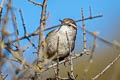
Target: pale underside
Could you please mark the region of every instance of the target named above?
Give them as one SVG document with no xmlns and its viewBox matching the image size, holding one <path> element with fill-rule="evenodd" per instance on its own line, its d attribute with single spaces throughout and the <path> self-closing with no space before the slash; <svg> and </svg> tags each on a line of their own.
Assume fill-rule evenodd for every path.
<svg viewBox="0 0 120 80">
<path fill-rule="evenodd" d="M 71 49 L 71 51 L 74 49 L 75 41 L 77 30 L 75 29 L 71 26 L 69 26 L 63 25 L 60 29 L 56 29 L 56 30 L 50 32 L 47 36 L 45 40 L 45 41 L 47 45 L 46 52 L 47 50 L 46 54 L 48 59 L 51 60 L 56 60 L 57 56 L 57 51 L 61 60 L 62 59 L 63 59 L 69 55 Z M 59 38 L 59 44 L 57 47 L 58 41 L 58 36 Z M 58 50 L 57 48 L 58 46 Z"/>
</svg>

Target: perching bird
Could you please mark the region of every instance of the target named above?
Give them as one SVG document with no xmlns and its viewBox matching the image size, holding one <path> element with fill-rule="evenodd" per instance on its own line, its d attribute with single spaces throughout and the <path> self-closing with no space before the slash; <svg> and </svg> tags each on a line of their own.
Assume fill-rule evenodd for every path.
<svg viewBox="0 0 120 80">
<path fill-rule="evenodd" d="M 64 20 L 61 20 L 61 27 L 60 25 L 59 29 L 54 30 L 48 33 L 48 34 L 45 39 L 46 46 L 46 50 L 45 50 L 46 52 L 44 53 L 45 61 L 47 61 L 46 63 L 53 61 L 55 61 L 57 58 L 57 51 L 58 53 L 59 59 L 60 61 L 69 56 L 70 51 L 71 49 L 71 53 L 73 51 L 75 44 L 76 37 L 77 31 L 77 27 L 75 21 L 69 18 L 65 18 Z M 59 41 L 59 45 L 58 42 L 58 40 Z M 59 36 L 59 40 L 58 39 Z"/>
</svg>

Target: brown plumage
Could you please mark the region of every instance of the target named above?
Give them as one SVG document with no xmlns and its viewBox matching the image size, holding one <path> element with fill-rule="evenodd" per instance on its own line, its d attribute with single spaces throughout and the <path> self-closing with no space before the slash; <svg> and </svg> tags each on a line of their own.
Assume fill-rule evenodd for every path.
<svg viewBox="0 0 120 80">
<path fill-rule="evenodd" d="M 69 18 L 67 18 L 62 21 L 61 22 L 62 25 L 61 25 L 59 29 L 54 30 L 48 33 L 48 34 L 45 39 L 46 46 L 46 50 L 45 55 L 46 55 L 45 60 L 46 58 L 48 62 L 51 61 L 55 61 L 57 56 L 57 50 L 58 36 L 59 38 L 59 43 L 58 48 L 59 60 L 62 60 L 68 56 L 69 56 L 69 49 L 70 47 L 71 51 L 73 51 L 75 44 L 76 35 L 77 31 L 77 27 L 75 21 Z M 69 43 L 68 41 L 69 38 Z M 67 36 L 66 34 L 67 32 Z"/>
</svg>

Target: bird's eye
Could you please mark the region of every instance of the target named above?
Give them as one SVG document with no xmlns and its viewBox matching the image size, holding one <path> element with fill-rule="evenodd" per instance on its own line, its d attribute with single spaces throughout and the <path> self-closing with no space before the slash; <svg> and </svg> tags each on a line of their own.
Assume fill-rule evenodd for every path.
<svg viewBox="0 0 120 80">
<path fill-rule="evenodd" d="M 69 23 L 68 26 L 71 26 Z"/>
</svg>

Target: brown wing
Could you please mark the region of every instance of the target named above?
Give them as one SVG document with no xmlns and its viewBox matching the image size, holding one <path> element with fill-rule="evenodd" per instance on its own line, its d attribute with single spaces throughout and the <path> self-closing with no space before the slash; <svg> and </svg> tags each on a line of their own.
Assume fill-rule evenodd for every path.
<svg viewBox="0 0 120 80">
<path fill-rule="evenodd" d="M 47 45 L 47 50 L 46 48 L 47 52 L 48 53 L 46 53 L 48 57 L 48 59 L 49 59 L 55 55 L 56 51 L 55 46 L 56 46 L 57 39 L 54 37 L 58 36 L 56 34 L 58 29 L 54 30 L 48 33 L 48 34 L 45 39 L 45 41 Z M 54 43 L 55 45 L 53 45 Z"/>
</svg>

